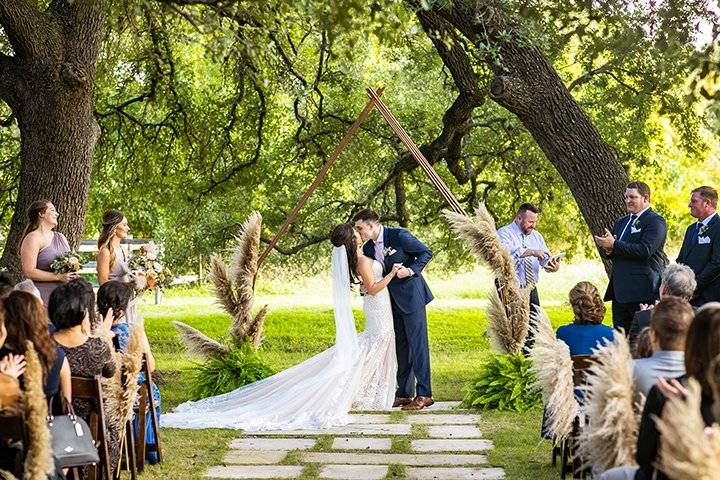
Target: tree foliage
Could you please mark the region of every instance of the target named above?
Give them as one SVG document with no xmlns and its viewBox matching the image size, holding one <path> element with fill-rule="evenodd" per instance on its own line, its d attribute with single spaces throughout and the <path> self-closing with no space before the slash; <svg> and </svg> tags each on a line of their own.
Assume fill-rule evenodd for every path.
<svg viewBox="0 0 720 480">
<path fill-rule="evenodd" d="M 116 207 L 127 213 L 134 236 L 161 240 L 175 270 L 196 269 L 200 258 L 225 251 L 242 222 L 253 209 L 264 214 L 263 241 L 271 237 L 364 104 L 366 86 L 385 86 L 385 102 L 469 211 L 482 200 L 500 224 L 510 220 L 519 202 L 538 202 L 544 209 L 540 229 L 553 246 L 577 253 L 592 254 L 588 229 L 567 186 L 518 117 L 488 99 L 484 88 L 503 59 L 495 41 L 471 42 L 452 30 L 434 34 L 423 25 L 421 8 L 453 8 L 450 2 L 348 1 L 272 0 L 268 2 L 217 0 L 145 0 L 136 2 L 111 2 L 97 71 L 95 116 L 102 130 L 95 157 L 85 236 L 96 235 L 103 210 Z M 647 179 L 654 189 L 653 203 L 670 218 L 671 238 L 678 242 L 686 220 L 686 199 L 692 186 L 716 182 L 717 119 L 707 107 L 712 75 L 700 76 L 712 49 L 697 45 L 697 22 L 714 22 L 703 1 L 662 2 L 647 10 L 640 1 L 563 2 L 556 0 L 504 0 L 492 3 L 520 24 L 515 41 L 538 44 L 630 176 Z M 268 261 L 284 266 L 289 258 L 304 266 L 315 265 L 332 225 L 347 220 L 360 205 L 373 205 L 388 222 L 409 226 L 435 249 L 442 264 L 456 267 L 469 259 L 440 218 L 443 202 L 379 116 L 372 114 Z M 0 229 L 7 233 L 19 172 L 17 125 L 5 106 L 0 106 Z M 450 131 L 447 126 L 458 109 L 458 79 L 439 54 L 444 46 L 464 52 L 470 67 L 468 85 L 474 86 L 469 117 Z M 7 50 L 7 41 L 0 36 L 0 50 Z M 458 1 L 457 5 L 489 3 Z"/>
</svg>

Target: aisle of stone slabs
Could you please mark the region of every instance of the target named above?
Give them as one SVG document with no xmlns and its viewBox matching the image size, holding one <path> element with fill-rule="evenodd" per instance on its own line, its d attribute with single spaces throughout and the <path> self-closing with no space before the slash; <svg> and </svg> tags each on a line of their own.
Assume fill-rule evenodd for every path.
<svg viewBox="0 0 720 480">
<path fill-rule="evenodd" d="M 331 429 L 253 433 L 233 440 L 222 465 L 211 467 L 206 476 L 211 478 L 230 479 L 293 479 L 378 480 L 382 479 L 453 480 L 475 479 L 486 480 L 505 478 L 502 468 L 494 468 L 487 465 L 486 452 L 493 447 L 492 442 L 483 438 L 478 426 L 479 416 L 457 408 L 457 402 L 437 402 L 432 407 L 416 413 L 396 412 L 353 413 L 353 423 L 345 427 Z"/>
</svg>

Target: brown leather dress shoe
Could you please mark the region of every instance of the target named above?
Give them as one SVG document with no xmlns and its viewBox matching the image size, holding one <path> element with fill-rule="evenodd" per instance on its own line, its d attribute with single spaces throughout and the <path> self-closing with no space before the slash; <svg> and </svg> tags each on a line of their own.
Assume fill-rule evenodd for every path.
<svg viewBox="0 0 720 480">
<path fill-rule="evenodd" d="M 410 404 L 413 400 L 413 399 L 405 397 L 395 397 L 395 399 L 392 406 L 393 408 L 403 406 Z"/>
<path fill-rule="evenodd" d="M 428 407 L 434 404 L 434 400 L 430 397 L 417 396 L 408 404 L 402 407 L 402 410 L 421 410 L 426 407 Z"/>
</svg>

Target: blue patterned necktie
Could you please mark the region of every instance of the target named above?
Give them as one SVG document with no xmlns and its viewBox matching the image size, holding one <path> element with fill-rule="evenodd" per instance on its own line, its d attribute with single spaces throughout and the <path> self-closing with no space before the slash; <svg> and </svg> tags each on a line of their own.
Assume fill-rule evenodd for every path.
<svg viewBox="0 0 720 480">
<path fill-rule="evenodd" d="M 534 285 L 536 281 L 534 273 L 533 268 L 532 256 L 528 256 L 523 258 L 523 266 L 525 277 L 525 287 L 532 284 Z M 522 246 L 526 249 L 526 240 L 527 236 L 521 234 L 522 242 Z"/>
</svg>

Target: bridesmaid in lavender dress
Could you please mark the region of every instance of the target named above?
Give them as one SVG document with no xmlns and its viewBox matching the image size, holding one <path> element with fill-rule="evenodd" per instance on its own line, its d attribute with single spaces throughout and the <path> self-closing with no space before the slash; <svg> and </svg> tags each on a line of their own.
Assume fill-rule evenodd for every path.
<svg viewBox="0 0 720 480">
<path fill-rule="evenodd" d="M 128 267 L 128 256 L 121 246 L 121 241 L 128 237 L 129 227 L 127 219 L 122 212 L 115 210 L 109 210 L 104 213 L 103 218 L 102 230 L 98 242 L 97 268 L 98 282 L 101 286 L 108 281 L 118 281 L 126 283 L 130 283 L 130 271 Z M 137 314 L 135 304 L 140 297 L 135 297 L 128 306 L 125 315 L 128 323 L 132 324 L 135 320 Z"/>
<path fill-rule="evenodd" d="M 28 210 L 28 225 L 24 233 L 20 251 L 21 262 L 23 275 L 34 282 L 40 293 L 43 303 L 47 307 L 50 295 L 57 286 L 76 277 L 75 273 L 58 274 L 51 271 L 50 266 L 58 255 L 70 251 L 68 242 L 64 235 L 56 231 L 58 214 L 54 205 L 48 200 L 33 201 Z"/>
</svg>

